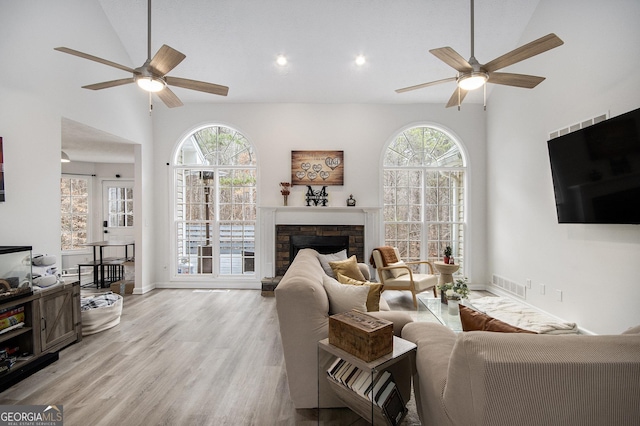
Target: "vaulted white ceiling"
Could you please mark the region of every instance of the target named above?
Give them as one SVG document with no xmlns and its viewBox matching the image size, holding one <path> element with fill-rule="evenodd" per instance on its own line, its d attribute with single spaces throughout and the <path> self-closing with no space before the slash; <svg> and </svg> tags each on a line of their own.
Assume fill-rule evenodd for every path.
<svg viewBox="0 0 640 426">
<path fill-rule="evenodd" d="M 230 86 L 228 98 L 176 88 L 175 93 L 185 102 L 301 102 L 326 103 L 446 103 L 455 87 L 455 82 L 398 95 L 395 89 L 434 80 L 455 76 L 455 71 L 429 53 L 429 49 L 451 46 L 465 58 L 470 58 L 470 0 L 459 0 L 152 0 L 152 55 L 165 43 L 188 56 L 169 75 L 205 81 Z M 477 0 L 475 6 L 475 54 L 482 64 L 519 46 L 521 36 L 539 0 Z M 107 17 L 132 60 L 129 66 L 141 66 L 147 57 L 147 0 L 99 0 Z M 290 62 L 281 68 L 274 62 L 279 54 L 285 54 Z M 365 54 L 366 64 L 360 68 L 354 64 L 355 56 Z M 126 73 L 113 68 L 113 79 L 126 77 Z M 469 102 L 482 102 L 481 96 L 468 96 Z M 100 45 L 90 53 L 101 56 Z"/>
<path fill-rule="evenodd" d="M 152 0 L 152 56 L 164 43 L 182 52 L 187 58 L 167 75 L 221 84 L 230 87 L 228 96 L 224 97 L 178 88 L 172 89 L 184 103 L 209 102 L 225 103 L 274 102 L 326 103 L 433 103 L 445 105 L 455 88 L 454 82 L 401 94 L 394 89 L 455 76 L 455 71 L 430 53 L 429 49 L 450 46 L 467 59 L 471 56 L 470 0 Z M 531 40 L 520 39 L 540 0 L 475 0 L 475 55 L 480 63 L 485 63 Z M 142 65 L 147 57 L 147 0 L 98 0 L 131 60 L 126 66 L 135 67 Z M 97 132 L 95 144 L 85 143 L 88 129 L 71 122 L 63 122 L 63 147 L 69 149 L 71 155 L 91 161 L 91 153 L 77 151 L 69 145 L 98 147 L 101 139 L 108 149 L 99 155 L 103 162 L 118 162 L 132 148 Z M 113 61 L 97 45 L 83 52 Z M 465 103 L 483 103 L 481 90 L 466 96 Z M 110 79 L 126 78 L 126 72 L 108 66 Z M 284 67 L 276 66 L 277 55 L 286 55 L 289 63 Z M 545 76 L 544 69 L 525 68 L 525 73 Z M 354 65 L 358 54 L 366 57 L 365 66 Z M 98 83 L 85 75 L 79 85 Z M 126 90 L 141 90 L 131 84 Z"/>
</svg>

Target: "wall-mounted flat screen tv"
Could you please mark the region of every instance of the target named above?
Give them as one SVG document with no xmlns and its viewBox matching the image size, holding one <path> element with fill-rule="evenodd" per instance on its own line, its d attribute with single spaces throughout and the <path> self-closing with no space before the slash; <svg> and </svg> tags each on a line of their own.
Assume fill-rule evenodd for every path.
<svg viewBox="0 0 640 426">
<path fill-rule="evenodd" d="M 548 145 L 558 219 L 560 223 L 640 224 L 640 108 L 579 130 L 549 140 Z"/>
</svg>

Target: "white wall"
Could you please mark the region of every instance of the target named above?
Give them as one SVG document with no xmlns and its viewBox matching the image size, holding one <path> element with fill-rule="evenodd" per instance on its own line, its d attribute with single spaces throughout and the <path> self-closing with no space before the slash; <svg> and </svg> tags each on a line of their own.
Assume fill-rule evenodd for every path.
<svg viewBox="0 0 640 426">
<path fill-rule="evenodd" d="M 222 124 L 240 130 L 256 148 L 259 167 L 258 174 L 259 206 L 280 206 L 282 201 L 278 182 L 290 181 L 290 166 L 291 150 L 344 150 L 345 183 L 343 187 L 328 187 L 331 206 L 344 206 L 349 194 L 353 194 L 359 206 L 368 207 L 381 206 L 381 155 L 386 146 L 398 132 L 412 124 L 437 124 L 448 129 L 460 138 L 470 157 L 469 221 L 467 253 L 470 283 L 486 283 L 487 278 L 484 259 L 485 245 L 485 114 L 481 106 L 469 105 L 459 112 L 455 109 L 445 109 L 443 105 L 378 105 L 344 104 L 201 104 L 156 113 L 154 121 L 155 151 L 154 211 L 158 212 L 158 229 L 167 230 L 172 229 L 170 168 L 166 164 L 172 162 L 172 156 L 179 141 L 192 130 L 203 124 Z M 171 282 L 171 243 L 170 232 L 163 232 L 158 237 L 156 248 L 156 281 L 161 285 L 183 285 L 179 281 Z M 289 205 L 303 205 L 304 188 L 295 186 L 289 198 Z M 220 283 L 208 282 L 213 286 L 229 285 L 229 281 Z M 260 279 L 262 271 L 256 271 Z"/>
<path fill-rule="evenodd" d="M 133 87 L 121 87 L 98 92 L 82 89 L 81 85 L 118 78 L 120 72 L 109 67 L 54 51 L 54 47 L 65 46 L 106 58 L 133 67 L 98 2 L 94 0 L 64 0 L 52 2 L 47 0 L 34 0 L 23 2 L 0 0 L 0 26 L 4 35 L 0 39 L 0 51 L 3 57 L 0 85 L 0 135 L 4 140 L 5 180 L 7 201 L 0 204 L 0 245 L 32 245 L 35 252 L 48 253 L 60 257 L 60 234 L 59 193 L 61 134 L 61 119 L 66 117 L 145 146 L 145 152 L 151 155 L 151 124 L 147 106 L 147 98 Z M 140 201 L 140 218 L 149 214 Z M 154 237 L 151 233 L 145 240 L 151 245 Z"/>
<path fill-rule="evenodd" d="M 531 279 L 533 288 L 527 291 L 527 302 L 595 333 L 618 333 L 633 325 L 640 324 L 640 225 L 600 225 L 558 224 L 546 141 L 550 132 L 608 111 L 614 116 L 640 107 L 640 80 L 636 71 L 640 68 L 638 44 L 640 37 L 640 2 L 634 0 L 618 1 L 542 0 L 521 40 L 522 44 L 554 31 L 566 44 L 512 67 L 507 71 L 546 76 L 546 80 L 533 90 L 497 87 L 492 91 L 488 106 L 487 137 L 488 187 L 488 271 L 522 284 Z M 556 290 L 562 290 L 562 302 L 556 301 Z M 546 295 L 540 295 L 540 284 L 546 284 Z"/>
</svg>

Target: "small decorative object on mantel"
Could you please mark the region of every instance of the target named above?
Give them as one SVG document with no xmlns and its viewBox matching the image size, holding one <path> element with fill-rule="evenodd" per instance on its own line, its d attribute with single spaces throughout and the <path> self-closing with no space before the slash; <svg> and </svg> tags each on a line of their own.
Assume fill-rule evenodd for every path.
<svg viewBox="0 0 640 426">
<path fill-rule="evenodd" d="M 323 186 L 321 190 L 313 190 L 312 186 L 307 185 L 307 191 L 305 201 L 306 199 L 306 205 L 309 206 L 312 204 L 315 206 L 319 205 L 324 207 L 327 206 L 328 200 L 328 194 L 326 190 L 326 186 Z"/>
<path fill-rule="evenodd" d="M 286 206 L 288 205 L 288 195 L 290 194 L 290 190 L 291 184 L 288 182 L 281 182 L 280 185 L 281 189 L 281 193 L 283 196 L 283 205 Z"/>
<path fill-rule="evenodd" d="M 353 197 L 351 194 L 347 200 L 347 206 L 353 207 L 356 206 L 356 201 Z"/>
<path fill-rule="evenodd" d="M 444 256 L 443 260 L 445 264 L 449 264 L 450 258 L 452 254 L 452 250 L 451 246 L 447 245 L 444 250 Z"/>
</svg>

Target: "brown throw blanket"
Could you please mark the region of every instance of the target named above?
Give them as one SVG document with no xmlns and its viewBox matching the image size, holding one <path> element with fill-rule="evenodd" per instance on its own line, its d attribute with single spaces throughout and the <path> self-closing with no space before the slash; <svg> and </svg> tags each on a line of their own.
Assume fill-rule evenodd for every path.
<svg viewBox="0 0 640 426">
<path fill-rule="evenodd" d="M 383 264 L 383 268 L 393 263 L 397 263 L 399 260 L 396 255 L 393 247 L 387 246 L 381 246 L 383 247 L 378 247 L 373 250 L 379 250 Z M 373 253 L 370 258 L 370 263 L 374 268 L 376 267 L 375 262 L 373 258 Z"/>
</svg>

